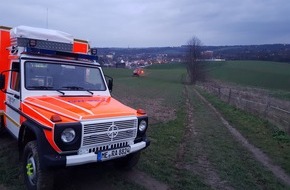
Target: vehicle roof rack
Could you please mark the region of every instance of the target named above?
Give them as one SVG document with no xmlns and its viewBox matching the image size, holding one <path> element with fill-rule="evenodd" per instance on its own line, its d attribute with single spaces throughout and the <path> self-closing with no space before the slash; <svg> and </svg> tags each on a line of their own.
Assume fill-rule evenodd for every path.
<svg viewBox="0 0 290 190">
<path fill-rule="evenodd" d="M 30 54 L 42 56 L 54 56 L 63 57 L 72 58 L 76 60 L 81 60 L 85 59 L 87 60 L 96 61 L 98 60 L 98 56 L 94 55 L 83 54 L 67 52 L 52 50 L 43 49 L 27 47 L 25 52 L 26 54 Z"/>
</svg>

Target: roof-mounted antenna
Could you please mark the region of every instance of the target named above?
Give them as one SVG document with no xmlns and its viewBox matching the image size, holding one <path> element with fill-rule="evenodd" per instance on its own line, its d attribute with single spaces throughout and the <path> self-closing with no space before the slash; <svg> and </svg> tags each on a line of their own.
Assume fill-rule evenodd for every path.
<svg viewBox="0 0 290 190">
<path fill-rule="evenodd" d="M 48 7 L 46 13 L 47 13 L 46 16 L 46 27 L 48 30 Z"/>
</svg>

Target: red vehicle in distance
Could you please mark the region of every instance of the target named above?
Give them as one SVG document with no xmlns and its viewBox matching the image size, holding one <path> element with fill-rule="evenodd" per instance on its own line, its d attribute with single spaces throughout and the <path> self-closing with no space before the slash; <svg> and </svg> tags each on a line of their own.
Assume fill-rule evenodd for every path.
<svg viewBox="0 0 290 190">
<path fill-rule="evenodd" d="M 139 68 L 141 67 L 134 69 L 133 74 L 133 76 L 138 76 L 136 77 L 142 76 L 146 73 L 144 72 L 143 68 Z"/>
</svg>

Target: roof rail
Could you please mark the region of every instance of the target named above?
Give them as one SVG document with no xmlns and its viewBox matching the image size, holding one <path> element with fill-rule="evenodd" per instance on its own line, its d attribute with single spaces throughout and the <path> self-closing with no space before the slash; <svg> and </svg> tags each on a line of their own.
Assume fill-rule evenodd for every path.
<svg viewBox="0 0 290 190">
<path fill-rule="evenodd" d="M 86 59 L 87 60 L 96 61 L 98 60 L 98 56 L 93 55 L 83 54 L 67 52 L 59 51 L 44 49 L 35 48 L 27 47 L 25 53 L 30 54 L 42 56 L 54 56 L 67 57 L 72 58 L 76 60 Z"/>
</svg>

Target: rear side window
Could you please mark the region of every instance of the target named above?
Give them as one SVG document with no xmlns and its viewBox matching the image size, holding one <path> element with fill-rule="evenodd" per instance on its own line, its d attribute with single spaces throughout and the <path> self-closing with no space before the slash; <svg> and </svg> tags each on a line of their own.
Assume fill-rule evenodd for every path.
<svg viewBox="0 0 290 190">
<path fill-rule="evenodd" d="M 13 62 L 12 65 L 12 71 L 10 77 L 10 87 L 11 89 L 16 91 L 19 92 L 20 90 L 20 64 L 17 62 Z"/>
</svg>

